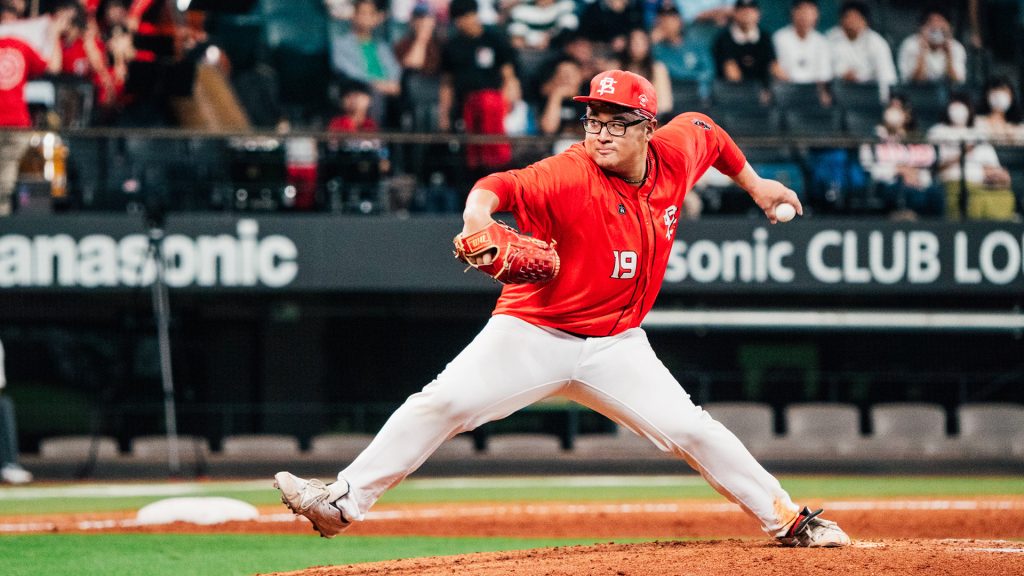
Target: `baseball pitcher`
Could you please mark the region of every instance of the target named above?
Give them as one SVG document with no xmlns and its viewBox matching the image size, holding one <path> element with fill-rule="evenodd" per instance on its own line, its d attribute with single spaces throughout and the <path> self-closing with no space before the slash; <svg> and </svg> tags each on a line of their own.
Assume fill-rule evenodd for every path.
<svg viewBox="0 0 1024 576">
<path fill-rule="evenodd" d="M 553 395 L 565 397 L 601 413 L 689 463 L 719 492 L 755 518 L 767 534 L 787 546 L 830 547 L 849 545 L 851 539 L 834 523 L 794 503 L 778 481 L 757 462 L 734 435 L 694 403 L 654 353 L 640 325 L 660 290 L 686 192 L 712 165 L 740 185 L 774 224 L 776 207 L 788 203 L 803 213 L 797 195 L 778 181 L 759 178 L 729 135 L 704 114 L 684 113 L 658 128 L 656 92 L 649 81 L 633 73 L 614 70 L 600 73 L 591 82 L 589 95 L 574 98 L 587 106 L 582 121 L 586 139 L 563 152 L 522 169 L 493 174 L 477 181 L 466 201 L 463 230 L 455 239 L 455 256 L 505 284 L 492 316 L 477 337 L 422 391 L 413 395 L 395 412 L 368 447 L 330 485 L 281 472 L 274 477 L 284 503 L 295 513 L 306 516 L 323 537 L 333 537 L 364 516 L 381 495 L 418 468 L 444 441 Z M 524 235 L 493 221 L 492 213 L 510 210 Z"/>
</svg>

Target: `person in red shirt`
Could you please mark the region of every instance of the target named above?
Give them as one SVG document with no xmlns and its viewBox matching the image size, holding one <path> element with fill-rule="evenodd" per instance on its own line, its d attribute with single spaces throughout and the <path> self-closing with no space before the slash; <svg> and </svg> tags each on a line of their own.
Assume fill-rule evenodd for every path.
<svg viewBox="0 0 1024 576">
<path fill-rule="evenodd" d="M 521 169 L 493 174 L 478 181 L 466 199 L 463 234 L 471 234 L 490 225 L 495 211 L 511 211 L 524 233 L 555 243 L 561 260 L 561 273 L 545 284 L 505 285 L 489 323 L 435 380 L 396 411 L 368 447 L 330 485 L 281 472 L 274 477 L 286 506 L 308 518 L 323 536 L 332 537 L 360 519 L 385 491 L 400 482 L 447 439 L 551 396 L 563 396 L 603 414 L 689 463 L 720 493 L 756 519 L 766 533 L 786 546 L 833 547 L 850 545 L 850 539 L 837 525 L 794 503 L 778 481 L 761 466 L 731 432 L 696 405 L 659 360 L 640 325 L 660 290 L 686 193 L 712 165 L 741 186 L 774 224 L 776 208 L 786 202 L 803 212 L 796 194 L 781 183 L 758 176 L 729 135 L 705 114 L 683 113 L 658 129 L 656 92 L 648 80 L 633 73 L 612 69 L 592 78 L 589 95 L 574 98 L 588 106 L 582 121 L 587 137 L 562 153 Z M 473 264 L 489 263 L 491 255 L 484 253 Z"/>
<path fill-rule="evenodd" d="M 21 159 L 29 144 L 29 133 L 25 131 L 4 130 L 8 127 L 19 128 L 27 128 L 32 126 L 27 103 L 24 96 L 25 85 L 30 78 L 44 74 L 47 68 L 47 62 L 31 47 L 20 39 L 3 36 L 0 40 L 0 216 L 9 215 L 13 208 L 13 196 Z"/>
<path fill-rule="evenodd" d="M 119 84 L 106 60 L 106 47 L 99 33 L 98 24 L 91 20 L 86 8 L 76 2 L 68 2 L 57 10 L 70 12 L 70 23 L 61 37 L 61 73 L 68 75 L 89 79 L 95 87 L 96 101 L 102 106 L 112 106 L 123 83 Z"/>
</svg>

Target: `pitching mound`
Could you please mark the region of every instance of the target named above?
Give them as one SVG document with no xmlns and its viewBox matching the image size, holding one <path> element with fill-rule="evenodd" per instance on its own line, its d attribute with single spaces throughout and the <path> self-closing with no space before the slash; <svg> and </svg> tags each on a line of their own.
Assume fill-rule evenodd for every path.
<svg viewBox="0 0 1024 576">
<path fill-rule="evenodd" d="M 596 575 L 641 576 L 682 576 L 710 574 L 773 576 L 811 575 L 876 576 L 918 574 L 960 576 L 1002 576 L 1024 573 L 1024 542 L 972 540 L 916 540 L 860 541 L 851 547 L 839 549 L 786 549 L 764 541 L 723 540 L 710 542 L 657 542 L 641 544 L 614 544 L 414 559 L 335 567 L 320 567 L 285 573 L 289 576 L 449 576 L 454 573 L 478 576 L 573 576 Z"/>
</svg>

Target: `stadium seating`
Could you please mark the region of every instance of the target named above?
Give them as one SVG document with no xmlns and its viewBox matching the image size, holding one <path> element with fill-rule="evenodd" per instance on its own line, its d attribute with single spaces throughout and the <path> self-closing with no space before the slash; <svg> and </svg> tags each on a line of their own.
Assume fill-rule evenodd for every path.
<svg viewBox="0 0 1024 576">
<path fill-rule="evenodd" d="M 699 81 L 693 80 L 671 80 L 673 101 L 672 114 L 676 114 L 689 111 L 706 112 L 709 108 L 709 103 L 706 90 Z"/>
<path fill-rule="evenodd" d="M 490 457 L 524 459 L 546 458 L 559 455 L 561 451 L 561 443 L 557 436 L 547 434 L 531 433 L 505 433 L 488 436 L 487 448 L 484 454 Z"/>
<path fill-rule="evenodd" d="M 879 86 L 877 82 L 869 82 L 861 83 L 841 81 L 837 81 L 832 84 L 831 89 L 833 97 L 833 104 L 845 110 L 854 110 L 867 113 L 872 113 L 880 117 L 883 106 L 881 99 Z"/>
<path fill-rule="evenodd" d="M 298 439 L 292 436 L 273 434 L 247 434 L 228 436 L 223 439 L 220 452 L 223 457 L 254 459 L 287 457 L 298 456 L 300 451 Z"/>
<path fill-rule="evenodd" d="M 761 101 L 761 94 L 764 86 L 759 82 L 752 81 L 740 82 L 733 82 L 717 79 L 712 86 L 712 103 L 717 113 L 727 110 L 743 110 L 765 108 Z"/>
<path fill-rule="evenodd" d="M 773 459 L 840 458 L 854 455 L 863 446 L 860 431 L 860 418 L 858 408 L 852 404 L 811 402 L 791 404 L 785 408 L 786 433 L 779 441 L 772 444 L 770 454 Z"/>
<path fill-rule="evenodd" d="M 620 425 L 614 434 L 590 434 L 578 436 L 574 444 L 574 453 L 581 457 L 590 458 L 597 460 L 636 459 L 662 459 L 671 458 L 671 455 L 660 450 L 648 439 L 640 436 Z"/>
<path fill-rule="evenodd" d="M 169 445 L 167 437 L 162 435 L 136 437 L 132 440 L 130 453 L 133 458 L 143 460 L 163 461 L 169 457 Z M 179 459 L 183 462 L 196 462 L 205 461 L 210 453 L 209 443 L 206 438 L 186 435 L 182 435 L 177 438 Z"/>
<path fill-rule="evenodd" d="M 834 136 L 842 132 L 842 111 L 836 108 L 807 107 L 787 109 L 782 112 L 782 121 L 784 129 L 787 135 L 799 137 L 819 137 Z"/>
<path fill-rule="evenodd" d="M 772 409 L 769 405 L 755 402 L 721 402 L 705 404 L 704 408 L 713 418 L 721 423 L 741 440 L 746 447 L 755 455 L 765 451 L 775 439 Z"/>
<path fill-rule="evenodd" d="M 865 455 L 881 458 L 899 458 L 932 457 L 950 455 L 952 446 L 946 432 L 946 411 L 939 405 L 935 404 L 906 402 L 874 405 L 870 411 L 872 434 L 865 442 Z"/>
<path fill-rule="evenodd" d="M 1014 438 L 1024 434 L 1024 406 L 1007 403 L 972 403 L 962 405 L 958 408 L 959 430 L 958 448 L 964 456 L 994 458 L 1005 458 L 1010 456 L 1014 449 Z"/>
<path fill-rule="evenodd" d="M 316 457 L 325 457 L 344 462 L 353 459 L 374 439 L 372 434 L 338 433 L 329 433 L 313 437 L 310 444 L 310 455 Z"/>
<path fill-rule="evenodd" d="M 95 455 L 96 460 L 108 460 L 120 457 L 116 439 L 105 436 L 83 436 L 62 436 L 46 438 L 40 441 L 39 454 L 42 459 L 63 461 L 84 460 L 91 458 Z"/>
<path fill-rule="evenodd" d="M 812 109 L 821 108 L 821 103 L 818 86 L 812 83 L 803 83 L 777 82 L 772 85 L 772 93 L 775 105 L 785 110 Z"/>
</svg>

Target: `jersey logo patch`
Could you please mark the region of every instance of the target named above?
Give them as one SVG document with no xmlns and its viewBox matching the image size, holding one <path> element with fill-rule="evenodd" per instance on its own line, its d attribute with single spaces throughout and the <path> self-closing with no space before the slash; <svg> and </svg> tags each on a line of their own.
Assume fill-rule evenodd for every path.
<svg viewBox="0 0 1024 576">
<path fill-rule="evenodd" d="M 671 239 L 674 229 L 678 222 L 678 215 L 677 217 L 678 209 L 674 205 L 667 208 L 664 214 L 664 222 L 667 230 L 666 233 L 666 239 Z"/>
<path fill-rule="evenodd" d="M 599 88 L 597 92 L 598 95 L 611 94 L 615 94 L 615 89 L 614 85 L 618 82 L 613 78 L 609 76 L 602 79 L 600 83 Z"/>
<path fill-rule="evenodd" d="M 618 212 L 621 216 L 626 214 L 626 209 L 624 205 L 625 204 L 619 204 L 618 207 Z"/>
<path fill-rule="evenodd" d="M 691 121 L 695 125 L 705 130 L 711 130 L 711 126 L 702 120 L 699 119 L 695 119 Z"/>
</svg>

